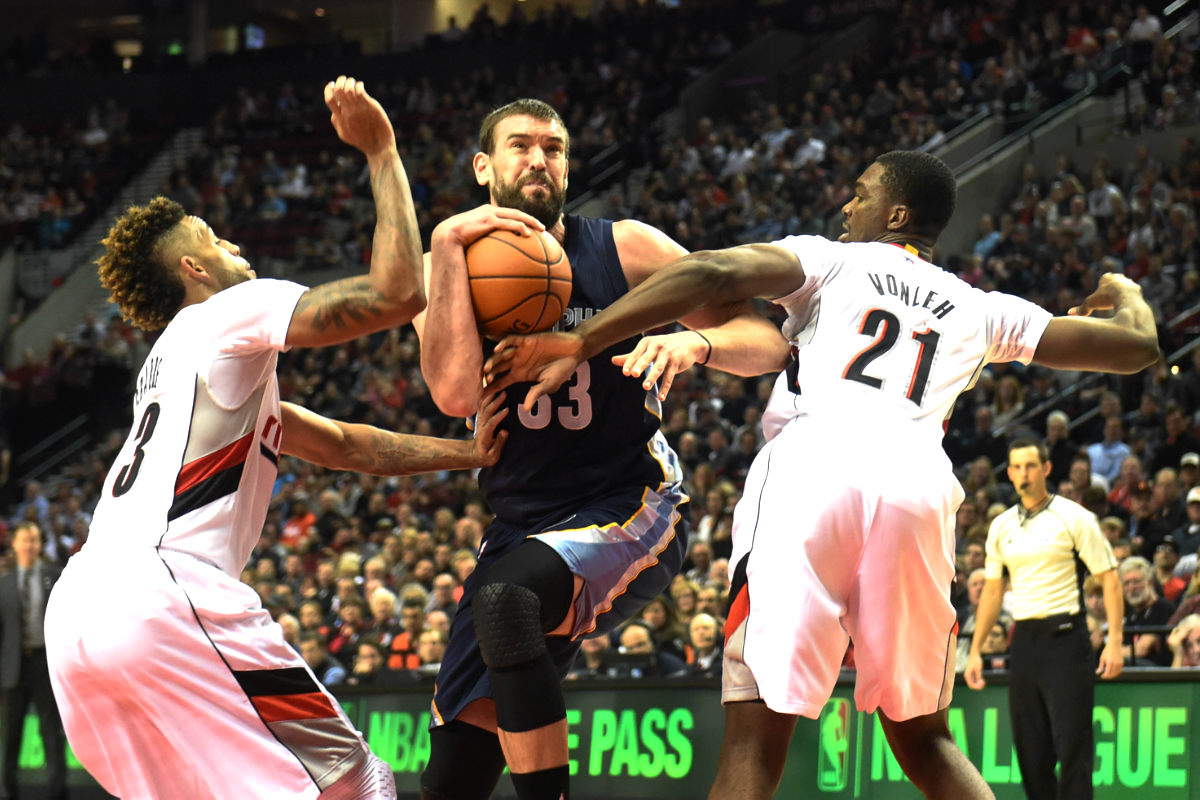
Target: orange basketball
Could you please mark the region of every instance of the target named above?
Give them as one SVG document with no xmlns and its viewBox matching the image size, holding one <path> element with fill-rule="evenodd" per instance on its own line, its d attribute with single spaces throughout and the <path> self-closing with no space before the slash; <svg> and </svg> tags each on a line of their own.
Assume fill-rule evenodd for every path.
<svg viewBox="0 0 1200 800">
<path fill-rule="evenodd" d="M 524 334 L 547 330 L 559 321 L 568 303 L 572 287 L 572 271 L 560 244 L 548 233 L 538 233 L 525 237 L 503 230 L 495 230 L 469 246 L 466 255 L 471 294 L 478 325 L 486 336 L 497 340 L 510 333 Z"/>
</svg>

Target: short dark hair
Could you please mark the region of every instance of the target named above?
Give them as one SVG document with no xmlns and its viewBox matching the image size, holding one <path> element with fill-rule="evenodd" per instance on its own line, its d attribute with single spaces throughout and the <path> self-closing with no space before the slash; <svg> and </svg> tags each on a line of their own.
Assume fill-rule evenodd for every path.
<svg viewBox="0 0 1200 800">
<path fill-rule="evenodd" d="M 930 154 L 916 151 L 890 151 L 879 156 L 874 160 L 884 168 L 881 182 L 892 200 L 908 207 L 914 218 L 910 229 L 917 234 L 936 238 L 950 221 L 956 206 L 957 188 L 953 173 L 942 160 Z"/>
<path fill-rule="evenodd" d="M 1046 463 L 1049 458 L 1049 452 L 1045 443 L 1041 440 L 1028 437 L 1021 437 L 1011 441 L 1008 448 L 1009 459 L 1011 463 L 1011 453 L 1015 450 L 1030 447 L 1036 448 L 1040 463 Z"/>
<path fill-rule="evenodd" d="M 181 278 L 163 262 L 162 246 L 185 217 L 184 209 L 177 203 L 162 196 L 152 199 L 146 206 L 132 206 L 116 220 L 102 242 L 106 251 L 96 260 L 101 284 L 111 292 L 110 300 L 118 305 L 123 317 L 136 327 L 149 331 L 159 330 L 165 327 L 184 302 L 185 290 Z"/>
<path fill-rule="evenodd" d="M 502 120 L 512 116 L 523 115 L 546 121 L 556 122 L 563 128 L 564 146 L 564 155 L 569 157 L 570 141 L 566 126 L 558 112 L 551 106 L 543 101 L 531 98 L 521 98 L 491 111 L 482 121 L 479 138 L 479 148 L 481 152 L 492 155 L 495 145 L 495 129 Z"/>
<path fill-rule="evenodd" d="M 301 634 L 299 638 L 299 643 L 313 642 L 317 643 L 323 650 L 327 650 L 328 646 L 328 640 L 326 636 L 320 632 L 315 631 L 307 631 Z"/>
</svg>

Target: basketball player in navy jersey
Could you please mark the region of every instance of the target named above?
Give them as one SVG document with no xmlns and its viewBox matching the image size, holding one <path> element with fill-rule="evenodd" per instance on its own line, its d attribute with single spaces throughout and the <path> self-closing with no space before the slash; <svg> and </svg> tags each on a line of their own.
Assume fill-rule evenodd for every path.
<svg viewBox="0 0 1200 800">
<path fill-rule="evenodd" d="M 686 501 L 678 461 L 660 433 L 660 394 L 624 377 L 610 357 L 631 350 L 635 336 L 582 363 L 562 388 L 529 409 L 515 407 L 520 392 L 511 395 L 507 446 L 498 464 L 482 472 L 479 482 L 496 517 L 481 542 L 478 567 L 466 583 L 432 701 L 431 760 L 422 778 L 423 798 L 488 798 L 506 762 L 521 800 L 559 799 L 568 795 L 568 750 L 564 700 L 560 684 L 584 637 L 604 635 L 663 590 L 681 565 L 687 545 L 679 508 Z M 443 221 L 435 230 L 427 265 L 428 309 L 414 321 L 421 338 L 422 370 L 436 404 L 448 415 L 473 415 L 483 390 L 482 366 L 493 345 L 482 341 L 472 312 L 464 250 L 503 220 L 521 219 L 531 231 L 548 230 L 563 246 L 573 270 L 573 292 L 559 328 L 570 330 L 687 251 L 662 233 L 635 220 L 613 221 L 562 215 L 568 179 L 569 135 L 557 111 L 543 102 L 523 98 L 486 116 L 473 166 L 478 184 L 488 187 L 491 203 Z M 748 377 L 781 368 L 788 348 L 776 328 L 744 302 L 700 309 L 682 320 L 692 330 L 653 338 L 649 346 L 668 377 L 699 362 Z"/>
</svg>

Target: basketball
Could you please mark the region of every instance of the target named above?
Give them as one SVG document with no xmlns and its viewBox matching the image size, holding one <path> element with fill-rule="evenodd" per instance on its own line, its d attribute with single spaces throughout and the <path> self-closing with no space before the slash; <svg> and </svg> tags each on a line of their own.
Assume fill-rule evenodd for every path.
<svg viewBox="0 0 1200 800">
<path fill-rule="evenodd" d="M 544 232 L 525 237 L 505 230 L 495 230 L 467 247 L 466 256 L 472 300 L 478 325 L 487 337 L 498 340 L 508 334 L 526 334 L 547 330 L 560 320 L 570 298 L 572 286 L 572 271 L 560 244 L 548 233 Z"/>
</svg>

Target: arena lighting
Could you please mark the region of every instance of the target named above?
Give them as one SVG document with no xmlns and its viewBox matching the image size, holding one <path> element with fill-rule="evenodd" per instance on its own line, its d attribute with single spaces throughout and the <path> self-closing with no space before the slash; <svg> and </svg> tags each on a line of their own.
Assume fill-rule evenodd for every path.
<svg viewBox="0 0 1200 800">
<path fill-rule="evenodd" d="M 115 55 L 124 58 L 128 58 L 140 56 L 143 51 L 143 44 L 140 40 L 132 39 L 118 39 L 113 42 L 113 51 Z"/>
</svg>

